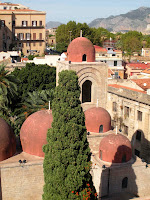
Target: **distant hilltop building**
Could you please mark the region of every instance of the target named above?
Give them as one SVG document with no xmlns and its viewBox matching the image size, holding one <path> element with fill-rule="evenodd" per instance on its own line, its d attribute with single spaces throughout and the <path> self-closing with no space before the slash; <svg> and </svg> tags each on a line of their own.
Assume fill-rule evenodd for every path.
<svg viewBox="0 0 150 200">
<path fill-rule="evenodd" d="M 9 10 L 22 9 L 29 9 L 29 8 L 21 4 L 14 4 L 10 2 L 6 2 L 2 3 L 0 0 L 0 10 Z"/>
<path fill-rule="evenodd" d="M 44 53 L 45 47 L 45 19 L 46 13 L 41 11 L 32 10 L 27 7 L 23 6 L 19 4 L 3 3 L 1 3 L 0 6 L 1 6 L 0 15 L 0 51 L 17 50 L 19 50 L 23 52 L 23 54 L 27 56 L 31 54 L 37 54 L 41 55 Z"/>
</svg>

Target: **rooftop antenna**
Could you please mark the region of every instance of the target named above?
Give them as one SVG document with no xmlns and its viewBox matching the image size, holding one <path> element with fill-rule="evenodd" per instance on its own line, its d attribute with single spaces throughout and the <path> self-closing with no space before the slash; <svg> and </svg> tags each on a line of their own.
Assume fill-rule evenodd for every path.
<svg viewBox="0 0 150 200">
<path fill-rule="evenodd" d="M 82 37 L 82 30 L 80 30 L 80 37 Z"/>
<path fill-rule="evenodd" d="M 98 107 L 99 103 L 99 99 L 97 99 L 97 102 L 96 107 Z"/>
<path fill-rule="evenodd" d="M 50 109 L 50 100 L 49 102 L 49 111 Z"/>
</svg>

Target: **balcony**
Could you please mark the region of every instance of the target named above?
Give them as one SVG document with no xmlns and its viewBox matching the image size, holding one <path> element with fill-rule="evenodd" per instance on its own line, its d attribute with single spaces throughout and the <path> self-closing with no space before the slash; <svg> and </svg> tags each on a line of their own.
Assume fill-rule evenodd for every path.
<svg viewBox="0 0 150 200">
<path fill-rule="evenodd" d="M 17 41 L 20 42 L 24 43 L 27 42 L 41 42 L 46 41 L 42 38 L 43 39 L 27 39 L 29 38 L 25 39 L 18 39 L 17 37 Z"/>
<path fill-rule="evenodd" d="M 20 25 L 22 26 L 14 26 L 15 29 L 42 29 L 46 27 L 42 25 L 43 26 L 26 26 Z"/>
</svg>

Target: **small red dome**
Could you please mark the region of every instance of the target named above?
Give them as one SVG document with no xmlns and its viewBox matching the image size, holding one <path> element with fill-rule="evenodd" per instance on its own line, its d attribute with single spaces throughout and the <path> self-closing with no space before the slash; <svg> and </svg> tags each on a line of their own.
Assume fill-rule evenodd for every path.
<svg viewBox="0 0 150 200">
<path fill-rule="evenodd" d="M 68 57 L 68 61 L 75 62 L 80 62 L 84 61 L 91 62 L 95 62 L 95 49 L 91 41 L 84 37 L 79 37 L 75 39 L 69 44 L 67 51 Z"/>
<path fill-rule="evenodd" d="M 107 110 L 103 109 L 105 108 L 98 107 L 94 107 L 89 109 L 84 112 L 85 114 L 85 124 L 88 132 L 97 132 L 95 133 L 102 132 L 106 132 L 110 130 L 111 130 L 111 119 L 110 115 Z"/>
<path fill-rule="evenodd" d="M 31 115 L 26 119 L 21 128 L 20 135 L 21 142 L 23 151 L 32 155 L 41 156 L 39 157 L 44 157 L 44 154 L 42 149 L 43 145 L 47 143 L 47 139 L 46 141 L 47 136 L 47 132 L 50 127 L 51 129 L 51 124 L 53 120 L 52 113 L 52 111 L 50 110 L 42 110 L 37 112 L 36 112 Z"/>
<path fill-rule="evenodd" d="M 0 119 L 0 161 L 2 161 L 14 155 L 16 151 L 16 141 L 15 136 L 11 128 L 6 122 L 6 121 L 1 118 Z"/>
<path fill-rule="evenodd" d="M 99 158 L 104 161 L 114 163 L 120 163 L 127 162 L 131 159 L 132 155 L 131 143 L 130 142 L 127 137 L 124 136 L 120 134 L 111 134 L 106 136 L 101 140 L 99 148 Z"/>
</svg>

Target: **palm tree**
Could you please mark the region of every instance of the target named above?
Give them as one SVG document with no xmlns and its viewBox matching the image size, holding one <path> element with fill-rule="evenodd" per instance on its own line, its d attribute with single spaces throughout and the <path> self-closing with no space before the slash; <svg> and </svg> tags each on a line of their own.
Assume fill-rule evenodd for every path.
<svg viewBox="0 0 150 200">
<path fill-rule="evenodd" d="M 5 70 L 5 66 L 3 65 L 1 65 L 0 68 L 0 110 L 2 113 L 6 110 L 7 110 L 6 108 L 12 103 L 12 99 L 16 94 L 17 96 L 17 86 L 18 80 L 14 77 L 16 76 L 11 75 L 8 70 Z"/>
<path fill-rule="evenodd" d="M 19 105 L 18 104 L 18 109 L 16 108 L 14 113 L 15 115 L 13 124 L 15 128 L 15 134 L 18 135 L 19 135 L 20 129 L 23 123 L 28 116 L 35 112 L 39 110 L 46 109 L 48 109 L 49 105 L 49 100 L 52 103 L 54 91 L 53 89 L 50 90 L 34 91 L 31 93 L 32 92 L 28 92 L 28 96 L 25 98 L 24 102 Z"/>
</svg>

